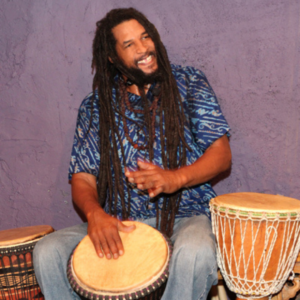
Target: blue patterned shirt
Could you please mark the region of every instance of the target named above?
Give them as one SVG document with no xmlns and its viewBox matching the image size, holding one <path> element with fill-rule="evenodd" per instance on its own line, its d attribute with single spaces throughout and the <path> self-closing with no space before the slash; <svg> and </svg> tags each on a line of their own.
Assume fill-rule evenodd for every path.
<svg viewBox="0 0 300 300">
<path fill-rule="evenodd" d="M 172 71 L 176 79 L 183 104 L 184 112 L 186 117 L 185 136 L 186 141 L 192 150 L 187 152 L 187 157 L 186 164 L 189 165 L 195 162 L 213 142 L 225 134 L 227 134 L 230 129 L 222 113 L 216 97 L 205 76 L 202 72 L 191 67 L 184 67 L 172 65 Z M 94 114 L 89 134 L 86 136 L 90 121 L 92 100 L 92 92 L 83 101 L 79 109 L 69 171 L 69 179 L 71 179 L 73 173 L 86 172 L 98 177 L 99 166 L 100 162 L 98 128 L 99 130 L 99 109 L 94 102 Z M 216 195 L 209 182 L 199 185 L 183 189 L 182 196 L 178 213 L 176 217 L 189 217 L 195 215 L 204 214 L 210 217 L 208 202 Z M 156 216 L 155 203 L 151 203 L 147 192 L 142 191 L 132 186 L 130 191 L 131 195 L 131 205 L 130 218 L 135 219 L 146 219 Z M 119 131 L 124 149 L 126 165 L 130 170 L 137 170 L 137 160 L 149 160 L 147 151 L 135 149 L 127 139 L 124 132 L 122 118 L 118 113 L 115 113 L 116 124 L 119 126 Z M 156 129 L 154 145 L 154 160 L 151 162 L 162 167 L 161 149 L 159 123 L 159 118 L 157 115 Z M 133 141 L 138 141 L 143 145 L 143 135 L 141 132 L 137 133 L 136 125 L 128 119 L 127 124 L 129 130 L 129 134 Z M 128 93 L 131 105 L 137 109 L 142 109 L 141 97 L 134 94 Z M 142 125 L 144 121 L 143 114 L 136 113 L 126 110 L 125 115 Z M 121 201 L 118 197 L 117 210 L 117 215 L 121 217 Z M 152 99 L 151 87 L 147 94 L 148 99 Z M 125 187 L 125 179 L 123 162 L 122 164 L 124 185 Z M 161 207 L 163 199 L 159 199 L 159 206 Z M 116 93 L 113 89 L 113 99 L 115 100 Z M 106 202 L 105 211 L 108 212 L 108 205 Z M 120 157 L 121 153 L 120 145 L 118 145 Z M 126 200 L 127 201 L 127 192 L 125 191 Z"/>
</svg>

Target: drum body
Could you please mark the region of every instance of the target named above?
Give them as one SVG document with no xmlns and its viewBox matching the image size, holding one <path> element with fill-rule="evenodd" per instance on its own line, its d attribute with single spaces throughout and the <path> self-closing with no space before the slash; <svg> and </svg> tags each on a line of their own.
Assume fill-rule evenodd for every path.
<svg viewBox="0 0 300 300">
<path fill-rule="evenodd" d="M 279 292 L 290 275 L 296 260 L 300 246 L 300 201 L 298 200 L 286 197 L 254 193 L 237 193 L 223 195 L 212 199 L 210 203 L 210 208 L 212 215 L 213 230 L 216 237 L 217 245 L 217 254 L 218 264 L 222 274 L 230 290 L 236 293 L 241 297 L 258 297 L 267 296 Z"/>
<path fill-rule="evenodd" d="M 0 231 L 0 299 L 15 300 L 20 299 L 24 300 L 35 299 L 39 300 L 44 299 L 36 280 L 33 265 L 32 255 L 35 244 L 41 239 L 41 237 L 53 231 L 52 226 L 43 225 L 39 226 L 35 226 L 19 228 L 8 230 Z"/>
<path fill-rule="evenodd" d="M 100 300 L 115 300 L 148 299 L 157 300 L 161 298 L 167 280 L 169 263 L 171 255 L 172 247 L 171 242 L 158 231 L 147 225 L 139 222 L 133 222 L 125 221 L 126 226 L 135 223 L 136 229 L 130 233 L 119 232 L 123 245 L 125 253 L 116 260 L 98 257 L 89 236 L 86 236 L 78 245 L 75 249 L 69 260 L 67 272 L 70 283 L 72 287 L 83 299 Z"/>
</svg>

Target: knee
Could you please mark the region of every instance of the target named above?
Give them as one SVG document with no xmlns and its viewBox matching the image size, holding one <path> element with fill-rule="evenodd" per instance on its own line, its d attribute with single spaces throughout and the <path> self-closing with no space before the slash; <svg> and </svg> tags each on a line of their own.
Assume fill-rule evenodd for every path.
<svg viewBox="0 0 300 300">
<path fill-rule="evenodd" d="M 178 248 L 174 249 L 172 260 L 175 260 L 181 264 L 184 268 L 188 268 L 189 266 L 203 269 L 215 267 L 215 269 L 217 264 L 216 259 L 215 248 L 214 244 L 199 244 L 201 245 L 191 243 L 181 244 Z"/>
<path fill-rule="evenodd" d="M 39 241 L 36 245 L 33 252 L 33 259 L 35 267 L 44 267 L 51 268 L 51 266 L 60 265 L 66 266 L 71 253 L 77 245 L 87 233 L 87 224 L 74 225 L 75 226 L 56 231 L 46 236 Z"/>
<path fill-rule="evenodd" d="M 44 262 L 48 264 L 48 261 L 52 259 L 56 259 L 52 256 L 58 255 L 58 252 L 56 251 L 57 245 L 57 240 L 53 237 L 53 233 L 41 239 L 35 246 L 33 252 L 33 260 L 35 267 L 39 266 L 40 265 Z"/>
</svg>

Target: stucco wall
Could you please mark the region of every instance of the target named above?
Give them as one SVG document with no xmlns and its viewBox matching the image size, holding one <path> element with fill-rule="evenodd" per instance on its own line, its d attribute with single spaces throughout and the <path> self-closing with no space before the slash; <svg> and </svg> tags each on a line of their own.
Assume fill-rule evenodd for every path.
<svg viewBox="0 0 300 300">
<path fill-rule="evenodd" d="M 245 1 L 235 0 L 189 0 L 184 5 L 178 0 L 125 0 L 121 1 L 89 0 L 1 0 L 0 11 L 0 223 L 0 229 L 39 224 L 49 224 L 57 229 L 79 223 L 80 219 L 73 208 L 67 176 L 69 160 L 78 106 L 85 95 L 91 91 L 91 45 L 96 21 L 103 17 L 111 8 L 132 6 L 142 11 L 157 26 L 172 62 L 185 65 L 192 65 L 201 69 L 205 72 L 218 97 L 225 115 L 232 129 L 231 145 L 233 154 L 232 172 L 215 180 L 215 189 L 219 194 L 242 191 L 261 192 L 284 195 L 300 199 L 300 147 L 299 142 L 300 108 L 300 76 L 299 72 L 300 52 L 300 1 L 260 0 Z"/>
</svg>

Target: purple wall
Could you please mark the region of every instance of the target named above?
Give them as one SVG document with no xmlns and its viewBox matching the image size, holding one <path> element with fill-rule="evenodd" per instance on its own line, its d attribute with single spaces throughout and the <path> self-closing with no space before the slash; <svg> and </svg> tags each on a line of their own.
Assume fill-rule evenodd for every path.
<svg viewBox="0 0 300 300">
<path fill-rule="evenodd" d="M 233 163 L 230 176 L 217 179 L 215 187 L 219 194 L 242 191 L 264 192 L 284 195 L 300 199 L 300 147 L 299 143 L 300 117 L 300 1 L 262 0 L 243 1 L 237 0 L 192 0 L 183 5 L 181 0 L 125 0 L 121 1 L 89 0 L 16 1 L 2 0 L 0 8 L 0 168 L 0 229 L 39 224 L 49 224 L 57 229 L 79 223 L 80 219 L 73 208 L 67 174 L 77 109 L 84 96 L 91 91 L 91 46 L 95 24 L 110 8 L 132 6 L 144 12 L 157 27 L 166 46 L 172 62 L 201 68 L 206 74 L 218 97 L 224 113 L 232 128 L 231 144 L 233 155 Z"/>
</svg>

